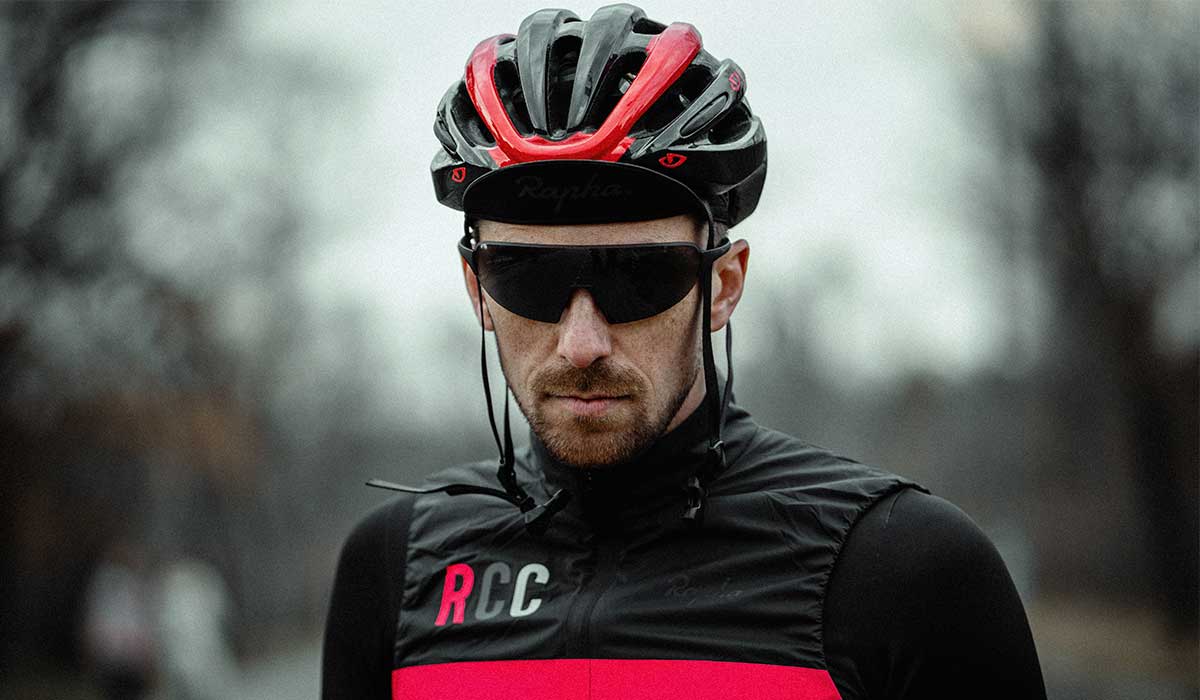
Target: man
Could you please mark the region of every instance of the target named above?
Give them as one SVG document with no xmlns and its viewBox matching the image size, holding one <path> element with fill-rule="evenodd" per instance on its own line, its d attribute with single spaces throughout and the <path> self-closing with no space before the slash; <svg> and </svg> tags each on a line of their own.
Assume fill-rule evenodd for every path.
<svg viewBox="0 0 1200 700">
<path fill-rule="evenodd" d="M 443 470 L 421 490 L 375 481 L 404 494 L 366 518 L 348 538 L 338 568 L 325 639 L 323 698 L 764 698 L 1045 697 L 1040 671 L 1022 606 L 994 548 L 962 512 L 900 477 L 848 461 L 758 425 L 731 400 L 732 363 L 721 386 L 710 341 L 712 332 L 727 328 L 745 284 L 749 246 L 724 234 L 754 210 L 766 175 L 766 138 L 744 99 L 746 76 L 734 62 L 713 59 L 690 24 L 656 24 L 631 5 L 612 5 L 583 22 L 566 10 L 544 10 L 527 17 L 515 38 L 504 34 L 481 42 L 439 107 L 434 130 L 443 145 L 432 165 L 439 200 L 465 212 L 465 233 L 459 245 L 468 294 L 483 331 L 494 331 L 506 383 L 533 429 L 529 449 L 514 451 L 505 407 L 502 431 L 496 428 L 485 361 L 484 386 L 500 459 Z"/>
</svg>

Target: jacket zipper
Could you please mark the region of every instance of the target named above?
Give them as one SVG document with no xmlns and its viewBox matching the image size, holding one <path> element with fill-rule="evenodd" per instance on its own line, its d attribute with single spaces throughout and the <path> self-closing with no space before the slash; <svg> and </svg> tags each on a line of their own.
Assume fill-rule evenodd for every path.
<svg viewBox="0 0 1200 700">
<path fill-rule="evenodd" d="M 616 564 L 619 552 L 616 539 L 601 534 L 597 543 L 597 569 L 584 602 L 578 624 L 576 654 L 578 658 L 596 658 L 592 635 L 593 620 L 597 605 L 615 577 Z"/>
<path fill-rule="evenodd" d="M 592 637 L 592 625 L 596 607 L 600 599 L 609 588 L 615 576 L 616 565 L 620 555 L 619 540 L 613 534 L 595 530 L 594 525 L 589 523 L 588 527 L 593 528 L 594 537 L 593 552 L 595 556 L 595 569 L 590 578 L 582 583 L 579 596 L 571 609 L 571 620 L 567 627 L 570 641 L 570 655 L 576 658 L 596 658 Z M 591 486 L 589 477 L 584 487 L 585 491 Z"/>
</svg>

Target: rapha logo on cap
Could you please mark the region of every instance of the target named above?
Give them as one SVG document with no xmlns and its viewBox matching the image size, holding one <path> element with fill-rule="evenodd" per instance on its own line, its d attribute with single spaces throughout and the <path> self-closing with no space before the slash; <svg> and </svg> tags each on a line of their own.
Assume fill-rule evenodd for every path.
<svg viewBox="0 0 1200 700">
<path fill-rule="evenodd" d="M 616 182 L 600 183 L 598 174 L 593 174 L 585 184 L 554 185 L 546 183 L 541 177 L 528 175 L 517 178 L 516 183 L 519 188 L 516 194 L 518 198 L 556 201 L 554 212 L 559 212 L 565 202 L 584 200 L 607 200 L 632 196 L 633 190 Z"/>
</svg>

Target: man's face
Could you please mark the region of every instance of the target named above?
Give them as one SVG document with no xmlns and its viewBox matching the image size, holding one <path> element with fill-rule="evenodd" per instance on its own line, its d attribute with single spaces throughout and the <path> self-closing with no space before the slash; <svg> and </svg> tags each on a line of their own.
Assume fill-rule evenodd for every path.
<svg viewBox="0 0 1200 700">
<path fill-rule="evenodd" d="M 486 308 L 495 329 L 503 371 L 518 403 L 536 434 L 554 457 L 564 463 L 584 467 L 616 464 L 630 459 L 684 419 L 681 407 L 695 408 L 703 395 L 700 349 L 700 301 L 698 284 L 678 304 L 653 317 L 621 324 L 609 324 L 588 292 L 577 289 L 557 324 L 534 321 L 507 311 L 484 292 Z M 532 226 L 482 222 L 480 233 L 482 240 L 560 245 L 599 245 L 681 241 L 700 242 L 696 223 L 686 216 L 645 222 L 571 226 Z"/>
</svg>

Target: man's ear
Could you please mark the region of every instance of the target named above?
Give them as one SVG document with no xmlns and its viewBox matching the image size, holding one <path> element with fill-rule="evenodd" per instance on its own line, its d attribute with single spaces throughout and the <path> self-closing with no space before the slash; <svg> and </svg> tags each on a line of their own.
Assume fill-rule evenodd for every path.
<svg viewBox="0 0 1200 700">
<path fill-rule="evenodd" d="M 729 250 L 714 262 L 712 269 L 712 284 L 711 331 L 717 331 L 724 327 L 729 320 L 743 293 L 748 264 L 749 246 L 747 240 L 741 239 L 734 242 Z"/>
<path fill-rule="evenodd" d="M 479 296 L 480 289 L 478 285 L 475 273 L 470 267 L 465 259 L 460 259 L 466 288 L 471 301 L 472 308 L 477 318 L 482 323 L 485 330 L 494 331 L 494 326 L 486 302 L 481 306 Z"/>
</svg>

